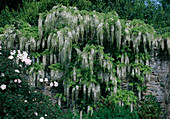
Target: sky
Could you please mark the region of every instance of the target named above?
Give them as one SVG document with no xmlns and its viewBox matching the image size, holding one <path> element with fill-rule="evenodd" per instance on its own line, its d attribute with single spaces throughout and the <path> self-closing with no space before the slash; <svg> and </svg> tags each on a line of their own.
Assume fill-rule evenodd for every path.
<svg viewBox="0 0 170 119">
<path fill-rule="evenodd" d="M 160 4 L 158 0 L 150 0 L 153 1 L 157 4 Z"/>
</svg>

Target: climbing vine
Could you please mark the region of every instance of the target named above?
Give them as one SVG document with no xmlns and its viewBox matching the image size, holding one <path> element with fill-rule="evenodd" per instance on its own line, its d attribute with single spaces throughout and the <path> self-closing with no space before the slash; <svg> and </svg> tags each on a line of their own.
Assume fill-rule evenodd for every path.
<svg viewBox="0 0 170 119">
<path fill-rule="evenodd" d="M 65 105 L 69 106 L 73 105 L 74 108 L 80 108 L 81 110 L 97 108 L 95 104 L 102 96 L 107 97 L 120 105 L 126 105 L 131 107 L 132 112 L 135 103 L 136 105 L 136 101 L 142 99 L 142 93 L 146 88 L 145 82 L 150 81 L 151 68 L 149 66 L 150 54 L 154 49 L 165 50 L 169 53 L 169 42 L 170 41 L 163 39 L 169 35 L 158 36 L 152 27 L 139 20 L 128 21 L 119 19 L 117 12 L 102 13 L 96 12 L 89 12 L 84 10 L 80 11 L 75 7 L 67 7 L 60 5 L 52 7 L 54 8 L 46 13 L 40 13 L 38 27 L 32 27 L 27 24 L 22 24 L 17 27 L 11 26 L 7 27 L 4 33 L 4 39 L 7 43 L 9 47 L 14 46 L 23 50 L 29 51 L 34 64 L 30 69 L 29 79 L 31 82 L 35 82 L 42 78 L 49 77 L 50 80 L 59 82 L 62 92 L 56 94 L 55 98 L 57 98 L 59 106 L 62 106 L 62 99 Z M 34 83 L 34 86 L 39 86 L 38 83 Z"/>
</svg>

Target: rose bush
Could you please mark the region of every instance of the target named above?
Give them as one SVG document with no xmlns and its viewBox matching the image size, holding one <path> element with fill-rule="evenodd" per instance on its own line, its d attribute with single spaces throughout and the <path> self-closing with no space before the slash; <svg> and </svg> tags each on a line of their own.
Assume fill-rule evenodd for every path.
<svg viewBox="0 0 170 119">
<path fill-rule="evenodd" d="M 58 106 L 53 106 L 49 98 L 41 93 L 40 91 L 36 91 L 35 89 L 30 89 L 29 84 L 28 86 L 28 81 L 26 78 L 28 66 L 31 65 L 31 59 L 29 59 L 28 54 L 28 53 L 14 50 L 8 49 L 6 47 L 0 46 L 0 98 L 0 117 L 5 118 L 32 118 L 36 119 L 43 118 L 47 119 L 48 118 L 55 118 L 59 117 L 61 112 Z M 20 60 L 18 64 L 17 65 L 16 60 Z"/>
</svg>

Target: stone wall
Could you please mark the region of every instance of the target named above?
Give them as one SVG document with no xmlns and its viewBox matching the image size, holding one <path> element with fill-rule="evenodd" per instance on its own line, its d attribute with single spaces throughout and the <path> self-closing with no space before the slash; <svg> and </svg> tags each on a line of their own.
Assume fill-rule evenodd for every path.
<svg viewBox="0 0 170 119">
<path fill-rule="evenodd" d="M 155 51 L 151 53 L 150 67 L 152 68 L 152 72 L 150 76 L 150 81 L 148 81 L 146 85 L 147 85 L 148 89 L 147 87 L 146 95 L 149 95 L 151 93 L 156 96 L 156 97 L 158 101 L 161 105 L 161 106 L 163 113 L 162 118 L 165 119 L 170 119 L 170 61 L 169 59 L 163 60 L 160 59 L 160 57 L 158 57 L 158 53 L 155 49 Z M 55 93 L 56 95 L 56 89 L 55 91 L 50 88 L 51 87 L 46 87 L 44 93 L 46 95 L 50 96 L 52 100 L 53 104 L 59 103 L 54 97 Z"/>
<path fill-rule="evenodd" d="M 159 56 L 158 58 L 158 53 L 159 52 L 155 51 L 151 53 L 150 67 L 153 68 L 152 71 L 151 77 L 150 78 L 150 82 L 147 83 L 148 88 L 147 90 L 147 94 L 151 93 L 156 96 L 159 103 L 160 103 L 163 110 L 163 118 L 166 119 L 170 119 L 170 86 L 169 88 L 170 80 L 170 69 L 169 71 L 170 65 L 170 60 L 168 58 L 165 60 L 161 60 Z"/>
</svg>

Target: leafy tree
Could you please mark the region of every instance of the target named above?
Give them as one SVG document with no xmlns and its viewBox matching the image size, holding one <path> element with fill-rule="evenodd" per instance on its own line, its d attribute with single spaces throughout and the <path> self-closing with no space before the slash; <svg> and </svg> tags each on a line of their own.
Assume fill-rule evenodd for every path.
<svg viewBox="0 0 170 119">
<path fill-rule="evenodd" d="M 6 6 L 10 7 L 1 11 L 0 19 L 1 18 L 0 26 L 5 26 L 5 24 L 12 24 L 11 20 L 15 19 L 16 20 L 17 18 L 26 21 L 32 25 L 37 25 L 39 13 L 41 13 L 45 12 L 50 9 L 55 5 L 58 4 L 62 4 L 66 6 L 75 6 L 79 8 L 77 9 L 83 10 L 92 11 L 94 10 L 99 12 L 103 12 L 108 13 L 106 12 L 111 12 L 114 10 L 118 13 L 121 19 L 125 19 L 129 20 L 138 19 L 142 20 L 146 23 L 147 23 L 154 26 L 153 27 L 159 31 L 159 33 L 164 33 L 165 30 L 162 31 L 160 28 L 166 27 L 170 26 L 170 21 L 169 16 L 170 6 L 169 8 L 170 2 L 167 0 L 160 0 L 156 1 L 148 0 L 98 0 L 22 0 L 22 6 L 18 7 L 18 11 L 12 11 L 13 8 L 16 9 L 15 7 L 11 6 L 11 4 L 7 2 L 3 2 L 1 1 L 0 3 L 3 9 Z M 21 0 L 14 4 L 21 4 Z M 159 2 L 160 4 L 157 3 Z"/>
</svg>

